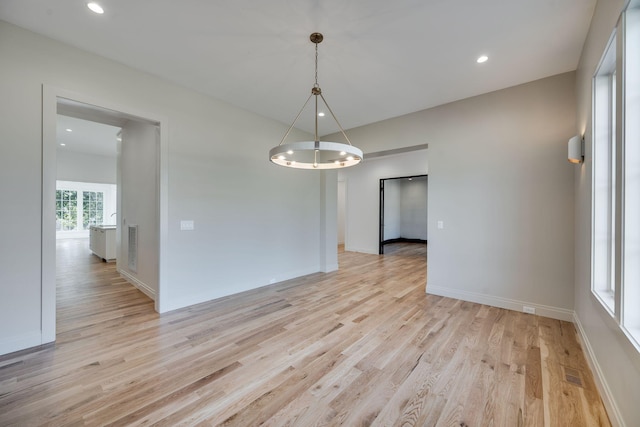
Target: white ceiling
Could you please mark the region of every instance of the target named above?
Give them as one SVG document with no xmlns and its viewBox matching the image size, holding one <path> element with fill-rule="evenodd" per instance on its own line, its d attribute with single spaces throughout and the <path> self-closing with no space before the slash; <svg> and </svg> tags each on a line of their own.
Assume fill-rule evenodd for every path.
<svg viewBox="0 0 640 427">
<path fill-rule="evenodd" d="M 83 0 L 0 0 L 0 19 L 148 72 L 289 125 L 307 97 L 313 84 L 313 45 L 307 37 L 314 31 L 322 32 L 326 38 L 319 46 L 319 83 L 327 100 L 345 129 L 351 128 L 576 69 L 596 0 L 196 0 L 98 0 L 105 10 L 104 15 L 97 15 L 87 9 Z M 325 134 L 338 130 L 327 114 L 320 124 L 320 133 Z M 475 60 L 481 53 L 489 56 L 489 62 L 477 64 Z M 310 131 L 312 127 L 310 120 L 297 126 Z"/>
<path fill-rule="evenodd" d="M 70 151 L 112 157 L 116 157 L 117 153 L 117 135 L 121 128 L 113 126 L 66 116 L 62 115 L 57 115 L 57 149 L 63 151 Z"/>
</svg>

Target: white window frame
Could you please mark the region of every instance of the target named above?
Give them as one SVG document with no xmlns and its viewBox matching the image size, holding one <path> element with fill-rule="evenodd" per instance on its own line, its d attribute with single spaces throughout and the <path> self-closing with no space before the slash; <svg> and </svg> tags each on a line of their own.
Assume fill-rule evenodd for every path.
<svg viewBox="0 0 640 427">
<path fill-rule="evenodd" d="M 56 231 L 59 232 L 75 231 L 77 229 L 78 221 L 78 214 L 77 210 L 78 202 L 77 200 L 78 196 L 78 191 L 64 188 L 57 188 L 56 191 Z M 75 222 L 74 229 L 70 230 L 65 230 L 63 223 L 58 224 L 59 219 L 58 214 L 60 213 L 60 209 L 58 209 L 58 203 L 61 203 L 62 212 L 63 216 L 66 209 L 65 202 L 71 202 L 66 198 L 64 193 L 71 193 L 75 194 L 75 209 L 75 213 L 76 217 Z M 58 197 L 58 192 L 63 192 L 61 200 Z M 58 228 L 59 225 L 61 228 L 59 231 Z M 72 203 L 68 204 L 72 206 Z"/>
<path fill-rule="evenodd" d="M 622 115 L 622 126 L 621 139 L 623 154 L 621 164 L 623 185 L 621 189 L 622 206 L 621 231 L 622 235 L 621 248 L 622 253 L 620 295 L 620 309 L 618 315 L 622 330 L 640 352 L 640 118 L 640 8 L 636 3 L 635 8 L 628 9 L 623 15 L 621 25 L 624 35 L 622 50 L 623 89 L 621 93 Z"/>
<path fill-rule="evenodd" d="M 591 288 L 594 296 L 613 317 L 615 313 L 616 287 L 615 275 L 616 271 L 616 229 L 615 224 L 616 206 L 616 124 L 617 98 L 616 94 L 617 82 L 616 49 L 617 35 L 614 30 L 593 79 L 593 95 L 592 144 L 593 162 L 592 185 L 592 284 Z"/>
<path fill-rule="evenodd" d="M 114 184 L 92 183 L 69 181 L 62 181 L 58 180 L 56 183 L 56 190 L 69 190 L 77 192 L 77 226 L 76 230 L 62 230 L 56 231 L 56 239 L 67 238 L 89 238 L 89 229 L 83 229 L 83 192 L 99 192 L 103 193 L 103 223 L 106 225 L 115 225 L 116 201 L 117 186 Z"/>
<path fill-rule="evenodd" d="M 640 119 L 640 26 L 640 0 L 621 15 L 621 19 L 607 47 L 593 79 L 592 108 L 592 156 L 592 293 L 610 315 L 636 350 L 640 353 Z"/>
<path fill-rule="evenodd" d="M 102 191 L 92 190 L 82 190 L 82 201 L 78 200 L 78 206 L 82 205 L 82 218 L 78 218 L 78 222 L 82 224 L 82 229 L 85 230 L 89 229 L 91 225 L 99 225 L 104 224 L 105 219 L 104 199 L 109 195 Z M 93 202 L 98 204 L 97 198 L 100 194 L 102 199 L 100 202 L 102 205 L 102 209 L 98 209 L 97 208 L 92 209 L 91 205 L 92 203 L 90 199 L 89 204 L 89 209 L 85 209 L 85 202 L 84 198 L 86 194 L 95 194 L 97 199 Z M 98 223 L 97 221 L 92 223 L 90 220 L 89 225 L 85 227 L 84 220 L 86 210 L 87 212 L 95 211 L 96 215 L 99 211 L 102 217 L 102 221 Z"/>
</svg>

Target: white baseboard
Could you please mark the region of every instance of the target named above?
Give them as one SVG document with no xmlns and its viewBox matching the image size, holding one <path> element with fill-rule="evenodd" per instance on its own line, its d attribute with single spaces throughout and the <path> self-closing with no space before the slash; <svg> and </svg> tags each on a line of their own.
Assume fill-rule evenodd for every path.
<svg viewBox="0 0 640 427">
<path fill-rule="evenodd" d="M 622 417 L 613 397 L 610 389 L 601 369 L 591 345 L 576 313 L 574 311 L 573 322 L 577 329 L 578 335 L 584 350 L 585 356 L 593 374 L 598 390 L 599 391 L 608 415 L 611 422 L 614 427 L 625 427 Z"/>
<path fill-rule="evenodd" d="M 347 247 L 345 244 L 345 251 L 352 252 L 364 253 L 367 254 L 378 255 L 378 248 L 374 249 L 367 248 Z"/>
<path fill-rule="evenodd" d="M 143 282 L 134 277 L 126 271 L 118 269 L 118 273 L 134 286 L 153 300 L 156 301 L 156 292 L 149 286 Z"/>
<path fill-rule="evenodd" d="M 324 269 L 321 269 L 321 272 L 326 273 L 336 271 L 340 268 L 339 267 L 337 263 L 335 264 L 326 265 Z"/>
<path fill-rule="evenodd" d="M 426 292 L 430 294 L 458 299 L 522 312 L 524 305 L 536 308 L 536 314 L 546 317 L 572 322 L 576 327 L 579 339 L 583 345 L 585 357 L 593 373 L 598 390 L 601 396 L 611 422 L 614 427 L 625 427 L 619 410 L 617 406 L 590 344 L 586 334 L 575 312 L 572 310 L 536 304 L 522 301 L 463 291 L 430 285 L 427 285 Z"/>
<path fill-rule="evenodd" d="M 573 310 L 543 305 L 488 295 L 436 286 L 431 285 L 427 285 L 426 292 L 430 294 L 458 299 L 492 306 L 522 312 L 524 306 L 533 307 L 537 315 L 570 322 L 573 322 L 574 316 Z"/>
<path fill-rule="evenodd" d="M 0 342 L 0 355 L 4 355 L 32 347 L 38 346 L 44 344 L 42 341 L 42 335 L 41 331 L 35 331 L 30 333 L 19 335 L 21 336 L 10 337 L 1 341 Z"/>
<path fill-rule="evenodd" d="M 268 283 L 251 281 L 242 283 L 233 283 L 223 287 L 209 287 L 206 292 L 173 298 L 170 300 L 165 300 L 164 306 L 161 313 L 163 313 L 206 302 L 247 291 L 275 284 L 284 281 L 320 272 L 320 264 L 309 267 L 285 272 L 274 277 Z"/>
</svg>

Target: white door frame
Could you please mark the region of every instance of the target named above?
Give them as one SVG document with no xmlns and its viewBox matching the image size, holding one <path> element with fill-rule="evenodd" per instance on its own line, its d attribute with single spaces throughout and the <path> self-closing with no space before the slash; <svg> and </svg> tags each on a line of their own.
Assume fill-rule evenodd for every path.
<svg viewBox="0 0 640 427">
<path fill-rule="evenodd" d="M 159 193 L 158 212 L 159 254 L 158 289 L 155 302 L 155 311 L 162 313 L 167 305 L 164 298 L 166 287 L 166 269 L 163 255 L 167 253 L 168 229 L 168 119 L 158 114 L 141 111 L 126 105 L 119 105 L 84 94 L 76 93 L 48 85 L 42 85 L 42 213 L 41 258 L 42 262 L 41 293 L 41 319 L 42 343 L 54 342 L 56 337 L 56 251 L 55 228 L 55 195 L 57 160 L 56 153 L 57 104 L 59 98 L 67 99 L 122 113 L 149 122 L 158 124 L 160 131 L 159 162 Z"/>
</svg>

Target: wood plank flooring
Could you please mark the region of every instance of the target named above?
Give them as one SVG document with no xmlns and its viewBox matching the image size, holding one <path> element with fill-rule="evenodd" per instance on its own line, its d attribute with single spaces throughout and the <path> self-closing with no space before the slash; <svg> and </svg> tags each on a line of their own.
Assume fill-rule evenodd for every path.
<svg viewBox="0 0 640 427">
<path fill-rule="evenodd" d="M 153 302 L 118 276 L 113 263 L 105 263 L 90 255 L 85 240 L 66 240 L 58 244 L 58 330 L 57 343 L 0 357 L 0 426 L 159 425 L 300 426 L 610 426 L 572 324 L 546 318 L 425 294 L 426 252 L 425 245 L 389 245 L 384 256 L 343 252 L 339 254 L 340 270 L 329 274 L 316 274 L 160 315 L 153 311 Z"/>
</svg>

